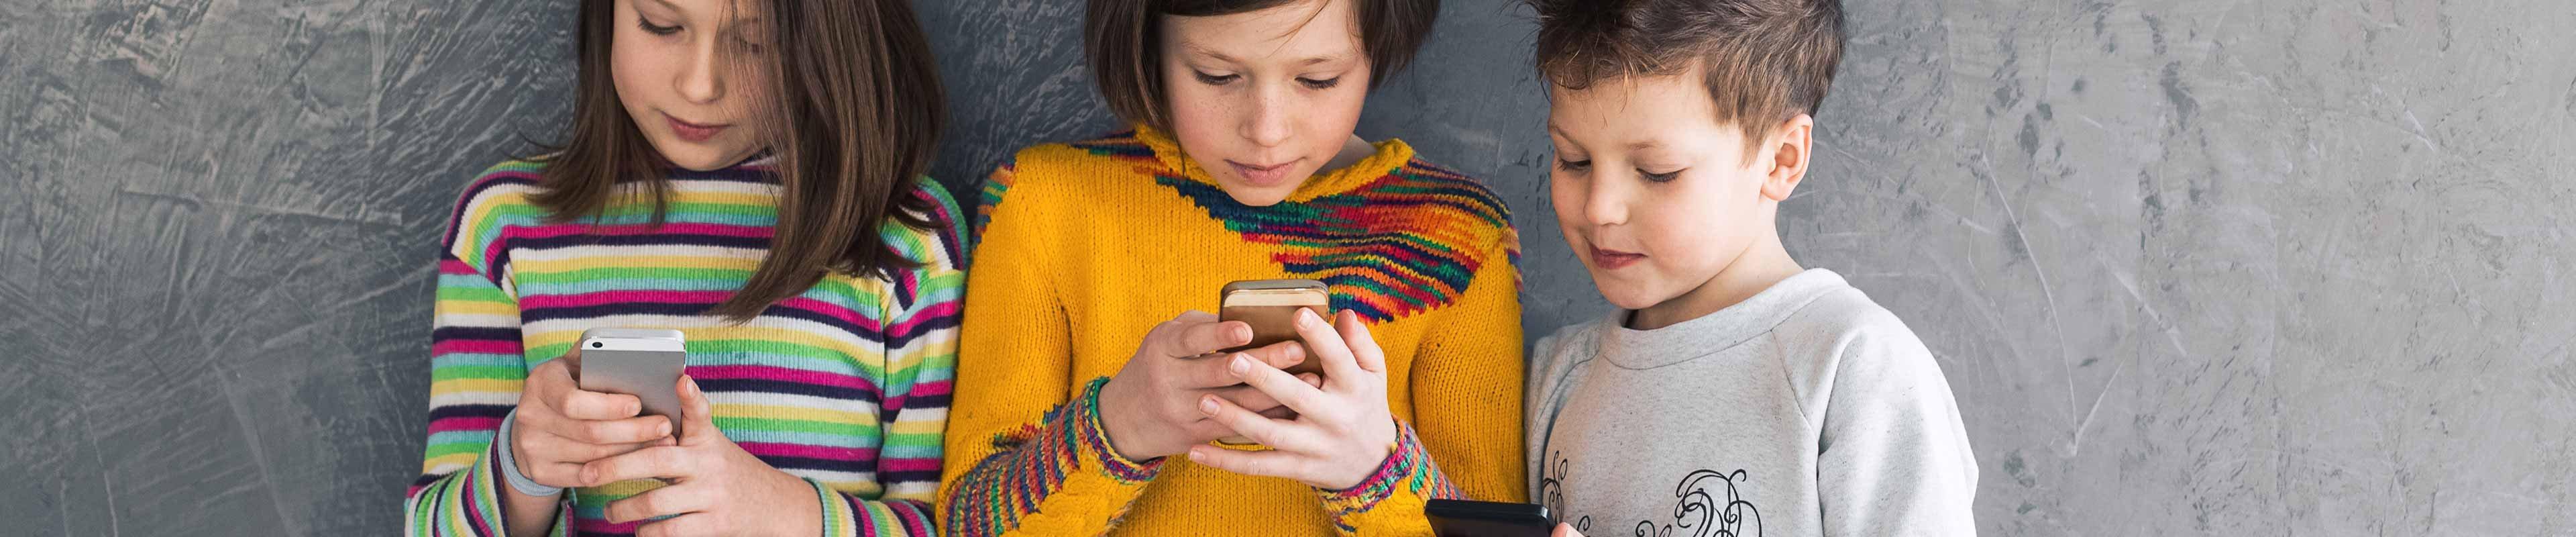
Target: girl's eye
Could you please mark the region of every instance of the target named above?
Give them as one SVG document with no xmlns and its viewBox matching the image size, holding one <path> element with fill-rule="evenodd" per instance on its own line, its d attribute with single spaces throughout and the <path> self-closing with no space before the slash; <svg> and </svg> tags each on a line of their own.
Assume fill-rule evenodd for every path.
<svg viewBox="0 0 2576 537">
<path fill-rule="evenodd" d="M 1240 75 L 1233 74 L 1223 75 L 1212 75 L 1201 72 L 1192 71 L 1195 77 L 1201 83 L 1214 86 L 1221 86 L 1232 82 L 1240 78 Z"/>
<path fill-rule="evenodd" d="M 1676 179 L 1683 170 L 1676 170 L 1671 172 L 1659 173 L 1654 173 L 1639 169 L 1638 172 L 1646 179 L 1651 182 L 1658 183 L 1667 183 Z"/>
<path fill-rule="evenodd" d="M 1582 172 L 1588 170 L 1592 163 L 1590 160 L 1569 160 L 1561 158 L 1557 160 L 1557 165 L 1559 169 L 1570 172 Z"/>
<path fill-rule="evenodd" d="M 1341 77 L 1337 77 L 1329 79 L 1323 79 L 1319 80 L 1315 79 L 1302 78 L 1296 79 L 1302 84 L 1312 89 L 1320 90 L 1334 88 L 1339 82 Z"/>
<path fill-rule="evenodd" d="M 656 25 L 645 19 L 638 17 L 638 22 L 639 28 L 648 33 L 655 35 L 670 35 L 675 33 L 681 29 L 677 26 L 662 26 Z"/>
</svg>

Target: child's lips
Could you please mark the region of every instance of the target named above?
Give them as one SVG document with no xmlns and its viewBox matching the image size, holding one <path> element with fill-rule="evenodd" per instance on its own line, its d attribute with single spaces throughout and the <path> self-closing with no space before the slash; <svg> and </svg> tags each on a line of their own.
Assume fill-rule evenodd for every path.
<svg viewBox="0 0 2576 537">
<path fill-rule="evenodd" d="M 1267 187 L 1280 185 L 1287 181 L 1291 165 L 1294 161 L 1283 163 L 1261 166 L 1246 164 L 1229 160 L 1227 162 L 1242 179 L 1256 187 Z"/>
<path fill-rule="evenodd" d="M 1613 270 L 1630 266 L 1643 260 L 1646 256 L 1642 254 L 1592 247 L 1590 253 L 1594 266 L 1604 270 Z"/>
</svg>

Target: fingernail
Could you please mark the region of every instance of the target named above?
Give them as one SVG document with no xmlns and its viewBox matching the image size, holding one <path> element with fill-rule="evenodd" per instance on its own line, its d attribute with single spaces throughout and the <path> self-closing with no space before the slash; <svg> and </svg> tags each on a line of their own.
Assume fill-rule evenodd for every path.
<svg viewBox="0 0 2576 537">
<path fill-rule="evenodd" d="M 1238 353 L 1234 355 L 1232 360 L 1229 365 L 1229 368 L 1232 373 L 1239 375 L 1247 374 L 1250 368 L 1251 359 L 1246 355 Z"/>
<path fill-rule="evenodd" d="M 658 425 L 656 430 L 657 432 L 657 436 L 667 436 L 670 434 L 672 427 L 671 423 L 665 422 Z"/>
<path fill-rule="evenodd" d="M 1205 457 L 1202 453 L 1202 448 L 1197 447 L 1193 447 L 1186 453 L 1189 459 L 1194 462 L 1204 462 Z"/>
<path fill-rule="evenodd" d="M 1300 308 L 1297 322 L 1302 325 L 1310 326 L 1321 322 L 1321 318 L 1311 309 L 1306 309 Z"/>
<path fill-rule="evenodd" d="M 586 469 L 581 474 L 581 482 L 585 484 L 590 484 L 595 482 L 597 478 L 597 470 Z"/>
<path fill-rule="evenodd" d="M 1219 406 L 1212 395 L 1210 396 L 1203 396 L 1199 406 L 1202 411 L 1207 414 L 1212 415 L 1216 414 L 1219 410 Z"/>
</svg>

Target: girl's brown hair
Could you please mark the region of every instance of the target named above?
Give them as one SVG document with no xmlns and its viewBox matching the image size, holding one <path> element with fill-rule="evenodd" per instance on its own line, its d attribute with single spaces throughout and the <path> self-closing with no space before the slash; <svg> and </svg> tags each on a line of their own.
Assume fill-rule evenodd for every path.
<svg viewBox="0 0 2576 537">
<path fill-rule="evenodd" d="M 774 158 L 774 176 L 782 187 L 770 250 L 740 291 L 708 312 L 738 322 L 749 320 L 780 300 L 800 294 L 831 272 L 876 276 L 919 266 L 882 243 L 878 230 L 889 219 L 920 230 L 942 229 L 955 223 L 934 220 L 935 202 L 912 194 L 910 182 L 927 170 L 942 123 L 942 91 L 926 38 L 907 0 L 767 0 L 765 64 L 772 102 L 758 104 L 769 121 L 756 123 Z M 668 165 L 651 146 L 621 103 L 611 75 L 611 41 L 617 27 L 613 0 L 583 0 L 579 15 L 577 92 L 569 138 L 543 158 L 542 191 L 531 199 L 560 224 L 601 213 L 621 180 L 644 179 L 655 204 L 653 222 L 659 226 L 667 215 Z"/>
</svg>

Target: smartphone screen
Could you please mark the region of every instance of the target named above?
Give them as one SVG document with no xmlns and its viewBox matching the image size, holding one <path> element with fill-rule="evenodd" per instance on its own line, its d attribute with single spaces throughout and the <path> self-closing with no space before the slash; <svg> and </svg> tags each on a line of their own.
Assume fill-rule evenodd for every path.
<svg viewBox="0 0 2576 537">
<path fill-rule="evenodd" d="M 1439 537 L 1546 537 L 1552 534 L 1555 525 L 1544 506 L 1533 504 L 1434 499 L 1426 503 L 1425 512 L 1435 535 Z"/>
</svg>

